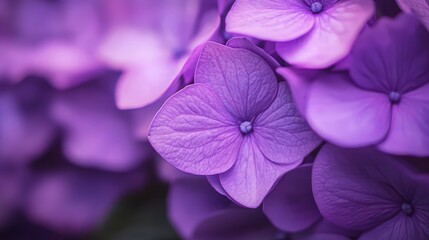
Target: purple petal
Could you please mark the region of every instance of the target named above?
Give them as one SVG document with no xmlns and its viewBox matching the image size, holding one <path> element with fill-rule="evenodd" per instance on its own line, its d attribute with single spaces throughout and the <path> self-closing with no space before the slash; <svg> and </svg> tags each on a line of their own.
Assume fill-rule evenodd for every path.
<svg viewBox="0 0 429 240">
<path fill-rule="evenodd" d="M 320 70 L 314 70 L 294 68 L 279 68 L 275 71 L 283 77 L 288 84 L 291 89 L 291 91 L 295 105 L 300 114 L 305 117 L 307 107 L 308 93 L 312 82 L 324 72 Z"/>
<path fill-rule="evenodd" d="M 414 219 L 409 217 L 402 214 L 398 214 L 398 215 L 381 225 L 363 234 L 358 240 L 371 240 L 375 239 L 380 240 L 403 239 L 427 239 L 429 235 L 429 230 L 427 226 L 428 222 L 421 226 L 417 225 Z"/>
<path fill-rule="evenodd" d="M 236 0 L 228 14 L 226 20 L 226 32 L 235 33 L 257 38 L 272 41 L 287 41 L 292 40 L 304 35 L 312 29 L 315 23 L 315 18 L 311 12 L 309 6 L 306 5 L 304 1 L 290 0 Z"/>
<path fill-rule="evenodd" d="M 334 73 L 329 75 L 324 75 L 321 79 L 317 79 L 312 86 L 309 95 L 307 113 L 306 115 L 310 125 L 320 136 L 338 145 L 355 147 L 378 143 L 385 137 L 388 132 L 390 126 L 391 110 L 391 103 L 386 95 L 381 93 L 362 90 L 351 83 L 347 74 L 338 73 Z"/>
<path fill-rule="evenodd" d="M 68 159 L 77 165 L 115 171 L 124 171 L 129 170 L 137 166 L 144 159 L 142 154 L 144 153 L 142 147 L 136 140 L 128 119 L 115 106 L 111 91 L 108 86 L 104 85 L 100 82 L 95 82 L 76 89 L 72 89 L 67 92 L 63 92 L 56 98 L 52 108 L 52 113 L 55 119 L 65 132 L 65 139 L 63 143 L 63 150 Z M 104 82 L 110 79 L 103 79 Z"/>
<path fill-rule="evenodd" d="M 325 145 L 321 150 L 314 163 L 312 179 L 313 183 L 313 190 L 316 202 L 323 216 L 328 220 L 340 226 L 351 229 L 358 230 L 364 230 L 372 228 L 390 219 L 401 211 L 401 204 L 408 199 L 412 198 L 412 194 L 415 189 L 414 185 L 409 176 L 413 175 L 399 160 L 371 149 L 343 149 L 330 145 Z"/>
<path fill-rule="evenodd" d="M 293 170 L 285 174 L 271 193 L 264 199 L 263 208 L 264 212 L 273 224 L 280 229 L 287 232 L 295 232 L 303 230 L 309 227 L 322 217 L 321 216 L 314 200 L 311 185 L 311 165 L 304 165 Z"/>
<path fill-rule="evenodd" d="M 255 208 L 259 206 L 265 197 L 274 185 L 281 175 L 299 165 L 300 161 L 295 162 L 288 165 L 281 165 L 274 163 L 265 157 L 263 153 L 259 149 L 254 139 L 250 136 L 244 138 L 238 157 L 237 161 L 233 167 L 224 173 L 219 175 L 221 184 L 228 195 L 240 204 L 246 207 Z"/>
<path fill-rule="evenodd" d="M 280 65 L 273 57 L 268 54 L 262 49 L 258 47 L 252 42 L 249 39 L 245 38 L 240 38 L 236 37 L 229 40 L 226 44 L 228 46 L 234 48 L 246 49 L 256 54 L 265 60 L 271 67 L 274 70 L 280 66 Z"/>
<path fill-rule="evenodd" d="M 268 107 L 275 97 L 277 85 L 277 80 L 270 66 L 259 56 L 245 49 L 236 49 L 224 46 L 213 42 L 208 42 L 202 51 L 196 70 L 195 79 L 195 83 L 203 83 L 209 85 L 218 96 L 228 111 L 235 116 L 241 121 L 249 121 L 259 113 Z"/>
<path fill-rule="evenodd" d="M 285 42 L 277 44 L 277 50 L 280 56 L 290 64 L 306 68 L 325 68 L 332 65 L 346 56 L 350 50 L 356 38 L 368 20 L 374 13 L 374 4 L 373 0 L 349 0 L 347 1 L 338 1 L 332 5 L 332 7 L 321 13 L 312 30 L 302 37 L 290 42 Z"/>
<path fill-rule="evenodd" d="M 425 156 L 429 156 L 429 150 L 428 146 L 429 142 L 429 126 L 427 122 L 429 118 L 429 84 L 427 84 L 417 89 L 402 96 L 399 104 L 392 106 L 392 118 L 390 131 L 384 142 L 379 145 L 379 148 L 383 151 L 390 153 L 404 155 Z"/>
<path fill-rule="evenodd" d="M 277 231 L 263 215 L 260 211 L 247 209 L 228 209 L 217 213 L 217 214 L 207 219 L 199 224 L 195 233 L 192 239 L 205 240 L 216 240 L 220 239 L 225 240 L 250 240 L 271 239 L 275 238 Z"/>
<path fill-rule="evenodd" d="M 189 239 L 192 235 L 200 223 L 217 212 L 227 208 L 231 203 L 224 197 L 216 193 L 204 179 L 192 178 L 190 179 L 185 179 L 179 180 L 173 183 L 169 191 L 168 204 L 168 214 L 171 221 L 182 237 Z"/>
<path fill-rule="evenodd" d="M 149 140 L 152 145 L 163 158 L 179 169 L 183 171 L 195 174 L 210 175 L 224 172 L 230 168 L 235 163 L 241 141 L 241 133 L 228 112 L 226 111 L 219 98 L 212 89 L 203 84 L 195 84 L 187 87 L 175 94 L 167 101 L 154 118 L 152 125 L 149 131 Z"/>
<path fill-rule="evenodd" d="M 376 26 L 367 30 L 358 38 L 350 56 L 350 73 L 354 82 L 359 86 L 366 89 L 388 93 L 395 91 L 401 93 L 413 90 L 422 85 L 429 82 L 429 48 L 426 43 L 429 42 L 429 34 L 425 28 L 419 23 L 418 19 L 410 15 L 401 15 L 394 20 L 388 19 L 381 19 Z"/>
<path fill-rule="evenodd" d="M 269 159 L 274 162 L 284 164 L 294 164 L 300 161 L 321 143 L 321 139 L 312 131 L 304 119 L 299 114 L 293 102 L 289 88 L 285 82 L 278 83 L 278 91 L 277 96 L 269 108 L 259 115 L 254 122 L 254 138 L 261 152 Z"/>
<path fill-rule="evenodd" d="M 426 27 L 428 30 L 429 28 L 429 4 L 427 0 L 396 0 L 398 4 L 404 12 L 411 13 L 412 13 L 419 17 L 419 18 Z"/>
</svg>

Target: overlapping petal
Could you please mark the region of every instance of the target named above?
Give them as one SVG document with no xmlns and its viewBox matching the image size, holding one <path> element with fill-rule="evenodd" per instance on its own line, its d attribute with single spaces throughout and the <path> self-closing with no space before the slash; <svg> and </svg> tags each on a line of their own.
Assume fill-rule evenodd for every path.
<svg viewBox="0 0 429 240">
<path fill-rule="evenodd" d="M 264 156 L 276 163 L 285 164 L 294 164 L 300 161 L 321 143 L 321 139 L 311 130 L 307 123 L 298 112 L 294 104 L 290 90 L 285 82 L 278 83 L 278 91 L 275 99 L 268 109 L 267 109 L 256 118 L 254 122 L 254 135 L 255 141 Z"/>
<path fill-rule="evenodd" d="M 341 73 L 333 73 L 335 74 L 325 75 L 321 79 L 317 79 L 312 86 L 309 95 L 307 112 L 306 117 L 314 131 L 324 138 L 336 144 L 344 146 L 357 147 L 378 143 L 385 138 L 390 128 L 391 110 L 391 104 L 387 95 L 381 93 L 362 90 L 353 85 L 347 74 Z"/>
<path fill-rule="evenodd" d="M 237 0 L 232 7 L 227 16 L 226 21 L 226 32 L 236 33 L 271 41 L 287 41 L 295 39 L 302 36 L 307 33 L 313 28 L 316 21 L 317 21 L 304 1 L 290 0 Z"/>
</svg>

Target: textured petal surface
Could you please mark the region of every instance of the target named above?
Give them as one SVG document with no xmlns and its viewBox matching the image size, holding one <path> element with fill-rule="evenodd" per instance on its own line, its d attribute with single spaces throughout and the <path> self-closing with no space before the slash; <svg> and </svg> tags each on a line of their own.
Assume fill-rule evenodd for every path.
<svg viewBox="0 0 429 240">
<path fill-rule="evenodd" d="M 273 190 L 265 199 L 263 203 L 263 208 L 264 212 L 273 224 L 280 229 L 287 232 L 295 232 L 303 230 L 307 228 L 321 218 L 319 211 L 313 197 L 311 181 L 311 165 L 305 165 L 292 170 L 284 175 L 284 176 Z"/>
<path fill-rule="evenodd" d="M 245 49 L 235 49 L 211 42 L 208 42 L 202 51 L 196 70 L 195 79 L 195 83 L 203 83 L 209 85 L 218 96 L 228 111 L 235 116 L 241 121 L 249 121 L 257 114 L 261 112 L 268 107 L 275 98 L 277 87 L 277 80 L 272 69 L 261 57 Z"/>
<path fill-rule="evenodd" d="M 276 164 L 267 159 L 259 149 L 251 136 L 249 137 L 245 137 L 236 163 L 231 169 L 219 175 L 221 184 L 230 197 L 243 206 L 251 208 L 255 208 L 259 206 L 265 197 L 274 185 L 281 175 L 297 166 L 302 161 L 298 161 L 293 164 L 285 165 Z"/>
<path fill-rule="evenodd" d="M 258 146 L 264 156 L 274 162 L 284 164 L 294 164 L 300 161 L 320 144 L 322 140 L 310 128 L 305 120 L 299 114 L 293 102 L 289 88 L 285 82 L 278 83 L 278 92 L 273 104 L 255 119 L 253 135 Z"/>
<path fill-rule="evenodd" d="M 399 160 L 371 149 L 343 149 L 330 145 L 325 145 L 321 150 L 314 163 L 312 179 L 313 183 L 313 191 L 317 205 L 322 214 L 327 220 L 346 228 L 358 230 L 366 230 L 377 226 L 389 220 L 401 211 L 401 204 L 405 201 L 410 201 L 415 190 L 414 182 L 409 178 L 413 174 Z"/>
<path fill-rule="evenodd" d="M 338 1 L 332 5 L 332 7 L 319 14 L 315 21 L 315 25 L 311 31 L 305 35 L 293 41 L 278 43 L 277 50 L 280 56 L 289 63 L 300 67 L 311 68 L 325 68 L 332 65 L 346 56 L 350 50 L 356 38 L 369 19 L 374 13 L 374 2 L 371 0 L 349 0 L 347 1 Z"/>
<path fill-rule="evenodd" d="M 212 89 L 202 84 L 195 84 L 187 87 L 175 94 L 167 101 L 154 118 L 152 125 L 149 131 L 149 140 L 152 145 L 163 158 L 179 169 L 183 171 L 195 174 L 209 175 L 221 173 L 227 170 L 235 163 L 242 139 L 238 125 L 236 126 L 229 114 L 225 109 L 218 96 L 214 94 Z"/>
<path fill-rule="evenodd" d="M 321 79 L 317 79 L 312 86 L 309 95 L 307 112 L 306 116 L 311 127 L 322 137 L 338 145 L 355 147 L 373 144 L 380 142 L 387 134 L 390 126 L 391 110 L 391 104 L 388 98 L 385 94 L 363 90 L 352 84 L 350 78 L 345 74 L 332 74 L 328 75 L 324 75 Z"/>
<path fill-rule="evenodd" d="M 261 39 L 273 41 L 287 41 L 295 39 L 309 32 L 313 27 L 315 19 L 309 8 L 304 1 L 290 0 L 237 0 L 232 7 L 227 16 L 226 21 L 226 32 L 235 33 L 249 36 Z"/>
<path fill-rule="evenodd" d="M 179 232 L 183 238 L 190 239 L 199 224 L 206 219 L 217 212 L 227 208 L 231 203 L 224 197 L 215 192 L 204 178 L 191 178 L 189 179 L 185 179 L 179 180 L 173 183 L 169 191 L 168 202 L 168 214 L 171 222 Z"/>
<path fill-rule="evenodd" d="M 421 156 L 429 156 L 429 127 L 428 123 L 429 115 L 429 84 L 426 85 L 406 94 L 401 97 L 401 102 L 397 105 L 392 105 L 392 116 L 391 127 L 388 135 L 384 142 L 379 145 L 379 148 L 383 151 L 394 154 Z"/>
<path fill-rule="evenodd" d="M 388 19 L 381 19 L 375 27 L 367 29 L 358 39 L 350 55 L 350 71 L 353 81 L 362 88 L 388 93 L 392 91 L 403 93 L 410 91 L 424 84 L 429 82 L 429 47 L 427 44 L 429 41 L 429 33 L 419 21 L 416 17 L 409 15 L 401 15 L 394 20 Z"/>
</svg>

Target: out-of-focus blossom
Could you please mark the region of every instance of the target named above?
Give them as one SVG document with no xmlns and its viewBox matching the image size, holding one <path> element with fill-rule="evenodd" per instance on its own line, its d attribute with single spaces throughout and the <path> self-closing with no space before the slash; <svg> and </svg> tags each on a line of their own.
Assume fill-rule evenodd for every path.
<svg viewBox="0 0 429 240">
<path fill-rule="evenodd" d="M 73 0 L 59 1 L 47 1 L 33 0 L 11 1 L 5 0 L 4 7 L 8 13 L 5 17 L 7 28 L 0 33 L 0 47 L 6 54 L 0 55 L 0 63 L 6 64 L 0 68 L 0 73 L 16 82 L 29 75 L 36 75 L 47 78 L 53 86 L 60 88 L 68 88 L 89 79 L 92 74 L 99 71 L 102 67 L 96 58 L 95 45 L 101 33 L 100 21 L 102 20 L 98 9 L 98 1 L 77 1 Z"/>
<path fill-rule="evenodd" d="M 23 194 L 23 187 L 25 182 L 26 172 L 24 168 L 20 168 L 0 167 L 0 222 L 0 228 L 8 224 L 13 215 L 17 209 L 21 206 Z"/>
<path fill-rule="evenodd" d="M 429 177 L 414 171 L 407 166 L 402 159 L 395 158 L 371 149 L 343 149 L 330 145 L 326 145 L 321 150 L 316 159 L 313 169 L 313 189 L 316 202 L 323 216 L 331 222 L 347 228 L 366 231 L 359 239 L 364 240 L 371 240 L 376 239 L 383 240 L 410 239 L 423 240 L 429 238 L 429 202 L 428 198 L 429 190 Z"/>
<path fill-rule="evenodd" d="M 197 0 L 175 1 L 166 0 L 156 1 L 112 1 L 111 6 L 117 17 L 106 38 L 100 48 L 100 54 L 106 63 L 113 67 L 124 71 L 118 82 L 116 93 L 118 107 L 123 109 L 138 108 L 152 103 L 162 96 L 178 76 L 188 57 L 195 47 L 209 39 L 217 29 L 219 24 L 219 17 L 216 0 L 202 1 Z M 118 5 L 122 7 L 123 12 L 114 8 Z"/>
<path fill-rule="evenodd" d="M 46 226 L 56 231 L 69 233 L 77 235 L 92 230 L 101 224 L 117 201 L 126 193 L 142 186 L 144 179 L 141 173 L 133 172 L 125 174 L 117 174 L 95 171 L 64 168 L 65 169 L 52 169 L 55 171 L 36 172 L 31 184 L 27 195 L 25 208 L 29 218 L 35 222 Z"/>
<path fill-rule="evenodd" d="M 279 55 L 290 64 L 307 68 L 324 68 L 332 65 L 346 56 L 350 50 L 355 39 L 368 20 L 374 15 L 374 0 L 344 0 L 340 1 L 330 0 L 236 0 L 226 19 L 226 31 L 253 37 L 260 39 L 277 42 L 276 48 Z"/>
<path fill-rule="evenodd" d="M 429 30 L 429 4 L 428 0 L 397 0 L 397 2 L 403 11 L 414 14 L 421 20 L 428 30 Z"/>
<path fill-rule="evenodd" d="M 429 40 L 429 33 L 413 15 L 400 15 L 396 20 L 382 18 L 375 27 L 367 30 L 358 39 L 350 55 L 350 72 L 325 72 L 318 75 L 310 73 L 296 72 L 292 74 L 287 70 L 279 70 L 287 79 L 291 79 L 292 90 L 300 108 L 305 111 L 305 115 L 313 129 L 324 138 L 338 145 L 352 147 L 364 146 L 378 144 L 379 149 L 388 153 L 421 156 L 429 155 L 427 146 L 429 142 L 428 135 L 429 128 L 425 125 L 429 109 L 428 101 L 429 73 L 429 49 L 426 44 Z M 304 79 L 298 85 L 299 79 Z"/>
<path fill-rule="evenodd" d="M 271 66 L 262 58 L 250 50 L 233 48 L 214 43 L 207 43 L 201 53 L 195 75 L 195 84 L 187 87 L 171 97 L 164 105 L 155 117 L 149 133 L 150 142 L 163 158 L 182 171 L 200 175 L 217 175 L 219 184 L 229 196 L 240 204 L 250 207 L 257 207 L 281 175 L 299 165 L 305 156 L 320 143 L 320 139 L 311 131 L 306 123 L 297 113 L 288 88 L 284 82 L 278 83 Z"/>
<path fill-rule="evenodd" d="M 55 128 L 53 122 L 49 117 L 49 108 L 52 91 L 47 85 L 33 79 L 29 79 L 15 85 L 4 83 L 0 84 L 0 166 L 13 166 L 22 165 L 31 162 L 42 154 L 49 146 L 55 135 Z"/>
<path fill-rule="evenodd" d="M 110 76 L 104 77 L 86 84 L 66 91 L 58 92 L 53 103 L 52 112 L 53 117 L 63 130 L 64 134 L 63 150 L 66 157 L 74 163 L 81 166 L 116 171 L 124 171 L 132 169 L 141 164 L 147 155 L 149 149 L 137 141 L 132 129 L 130 120 L 126 113 L 122 112 L 116 108 L 114 100 L 114 82 L 110 81 Z"/>
</svg>

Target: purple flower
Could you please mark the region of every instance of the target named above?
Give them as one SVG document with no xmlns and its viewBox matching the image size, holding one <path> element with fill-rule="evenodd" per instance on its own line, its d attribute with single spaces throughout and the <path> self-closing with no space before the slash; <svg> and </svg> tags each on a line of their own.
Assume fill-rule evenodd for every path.
<svg viewBox="0 0 429 240">
<path fill-rule="evenodd" d="M 189 240 L 230 239 L 273 239 L 280 232 L 272 226 L 260 210 L 241 208 L 235 205 L 226 198 L 216 193 L 205 179 L 197 178 L 188 178 L 174 182 L 171 186 L 168 198 L 168 214 L 171 222 L 183 239 Z"/>
<path fill-rule="evenodd" d="M 314 200 L 311 185 L 311 173 L 312 167 L 309 163 L 292 170 L 284 175 L 272 192 L 266 197 L 263 203 L 263 208 L 264 212 L 273 224 L 280 229 L 287 232 L 296 232 L 304 230 L 308 228 L 313 224 L 322 219 Z"/>
<path fill-rule="evenodd" d="M 188 86 L 171 97 L 163 106 L 155 117 L 149 132 L 149 141 L 162 157 L 180 170 L 199 175 L 210 175 L 218 180 L 220 187 L 233 199 L 239 203 L 248 207 L 257 207 L 282 174 L 292 169 L 301 163 L 304 157 L 320 143 L 320 139 L 312 132 L 296 110 L 286 83 L 278 82 L 270 65 L 255 53 L 245 49 L 237 49 L 210 42 L 204 46 L 196 69 L 195 84 Z"/>
<path fill-rule="evenodd" d="M 429 4 L 428 0 L 397 0 L 397 2 L 403 11 L 409 13 L 414 13 L 421 20 L 428 30 L 429 30 Z"/>
<path fill-rule="evenodd" d="M 35 79 L 29 79 L 18 84 L 0 84 L 0 167 L 9 166 L 21 166 L 34 160 L 44 153 L 51 143 L 56 133 L 52 120 L 49 116 L 48 109 L 51 102 L 52 89 L 41 82 L 33 81 Z"/>
<path fill-rule="evenodd" d="M 366 231 L 359 239 L 364 240 L 413 239 L 420 240 L 429 239 L 429 175 L 415 172 L 404 163 L 403 159 L 396 158 L 371 149 L 343 149 L 330 145 L 326 145 L 321 150 L 315 161 L 313 169 L 313 189 L 316 202 L 323 216 L 329 221 L 349 229 Z"/>
<path fill-rule="evenodd" d="M 114 102 L 114 82 L 110 81 L 109 77 L 98 79 L 76 88 L 61 92 L 57 94 L 51 111 L 54 119 L 62 129 L 64 133 L 63 152 L 72 163 L 82 166 L 114 171 L 125 171 L 130 170 L 141 164 L 149 152 L 148 143 L 146 147 L 138 143 L 130 123 L 130 120 L 125 113 L 117 109 Z"/>
<path fill-rule="evenodd" d="M 116 94 L 116 101 L 119 108 L 124 109 L 140 108 L 154 102 L 163 95 L 178 76 L 188 57 L 196 47 L 211 37 L 217 29 L 219 24 L 219 18 L 217 8 L 217 2 L 213 0 L 203 1 L 197 0 L 175 1 L 128 1 L 115 2 L 112 8 L 121 9 L 121 6 L 126 12 L 115 13 L 119 16 L 109 30 L 107 35 L 100 47 L 99 51 L 102 59 L 110 66 L 125 71 L 118 83 Z"/>
<path fill-rule="evenodd" d="M 132 190 L 137 189 L 143 185 L 144 181 L 141 173 L 134 172 L 125 174 L 116 174 L 87 170 L 79 170 L 71 168 L 65 169 L 55 169 L 54 171 L 42 172 L 36 172 L 29 187 L 28 195 L 26 197 L 25 210 L 31 220 L 55 230 L 61 232 L 76 234 L 84 233 L 93 229 L 102 223 L 114 205 L 123 195 Z"/>
<path fill-rule="evenodd" d="M 429 116 L 429 55 L 429 33 L 412 15 L 401 15 L 396 20 L 381 19 L 376 26 L 363 33 L 357 41 L 350 55 L 350 74 L 343 72 L 324 73 L 315 78 L 308 88 L 302 87 L 295 87 L 291 89 L 304 91 L 293 94 L 298 97 L 299 106 L 303 105 L 300 99 L 307 97 L 306 110 L 306 116 L 312 128 L 324 138 L 338 145 L 349 147 L 376 145 L 383 151 L 395 154 L 406 154 L 420 156 L 429 156 L 429 129 L 426 124 Z"/>
<path fill-rule="evenodd" d="M 307 68 L 324 68 L 332 65 L 347 55 L 355 39 L 368 20 L 374 14 L 374 0 L 369 0 L 246 0 L 237 0 L 230 10 L 226 20 L 226 31 L 241 34 L 265 40 L 277 42 L 277 53 L 290 64 Z"/>
</svg>

